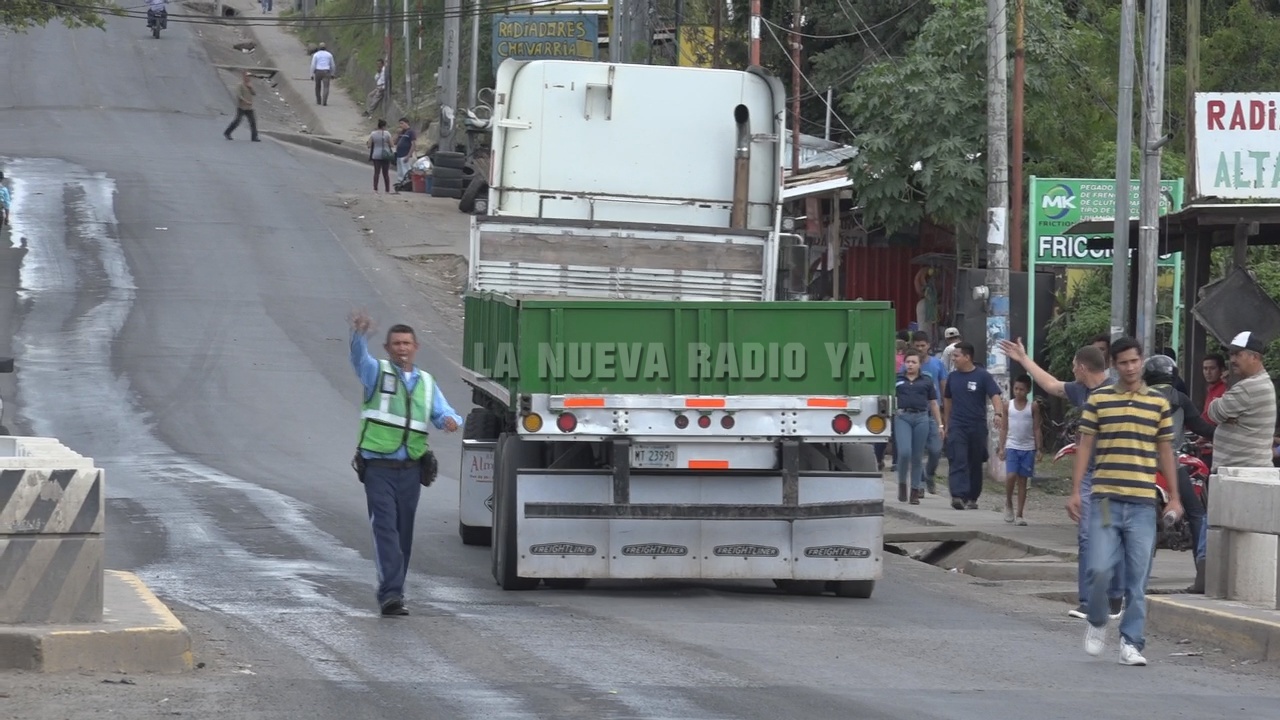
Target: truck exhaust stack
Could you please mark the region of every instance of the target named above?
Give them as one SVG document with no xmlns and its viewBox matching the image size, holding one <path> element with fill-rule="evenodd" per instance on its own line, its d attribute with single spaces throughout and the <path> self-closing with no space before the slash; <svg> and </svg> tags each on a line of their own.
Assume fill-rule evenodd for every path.
<svg viewBox="0 0 1280 720">
<path fill-rule="evenodd" d="M 735 152 L 735 163 L 733 181 L 733 197 L 730 222 L 730 228 L 741 229 L 747 226 L 749 187 L 749 168 L 752 138 L 749 120 L 750 116 L 748 108 L 743 104 L 739 104 L 734 111 L 734 117 L 737 127 L 737 136 Z"/>
</svg>

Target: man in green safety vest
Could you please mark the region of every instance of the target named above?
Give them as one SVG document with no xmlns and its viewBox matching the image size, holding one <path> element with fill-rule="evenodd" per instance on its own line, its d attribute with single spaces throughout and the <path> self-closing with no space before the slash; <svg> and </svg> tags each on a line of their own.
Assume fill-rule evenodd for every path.
<svg viewBox="0 0 1280 720">
<path fill-rule="evenodd" d="M 364 388 L 358 449 L 354 463 L 358 475 L 365 488 L 368 511 L 373 532 L 378 584 L 377 599 L 382 615 L 408 615 L 404 600 L 404 585 L 410 558 L 416 511 L 422 486 L 430 483 L 434 477 L 433 457 L 428 448 L 428 423 L 453 433 L 463 421 L 444 397 L 431 376 L 413 364 L 419 345 L 413 328 L 398 323 L 389 329 L 384 347 L 390 359 L 377 360 L 368 353 L 367 338 L 373 331 L 373 321 L 364 311 L 352 313 L 351 362 Z"/>
</svg>

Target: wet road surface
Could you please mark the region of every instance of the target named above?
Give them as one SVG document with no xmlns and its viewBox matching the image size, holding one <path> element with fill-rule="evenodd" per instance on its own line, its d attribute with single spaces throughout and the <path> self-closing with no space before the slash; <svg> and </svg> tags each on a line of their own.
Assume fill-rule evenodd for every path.
<svg viewBox="0 0 1280 720">
<path fill-rule="evenodd" d="M 1273 676 L 1167 657 L 1177 649 L 1167 638 L 1151 639 L 1148 668 L 1120 668 L 1111 653 L 1095 661 L 1081 651 L 1082 628 L 1059 604 L 1015 598 L 898 557 L 887 559 L 887 577 L 870 601 L 779 596 L 766 585 L 614 585 L 577 592 L 502 593 L 488 575 L 488 550 L 461 546 L 455 530 L 457 482 L 446 476 L 424 494 L 409 585 L 411 618 L 382 619 L 373 612 L 371 549 L 362 493 L 348 465 L 355 439 L 358 384 L 348 364 L 346 313 L 365 305 L 382 325 L 404 320 L 428 332 L 441 324 L 389 261 L 365 248 L 343 213 L 323 202 L 333 192 L 365 187 L 365 168 L 275 144 L 222 139 L 231 101 L 188 28 L 176 23 L 156 42 L 137 21 L 111 19 L 106 33 L 52 28 L 2 39 L 0 60 L 0 160 L 16 199 L 11 244 L 24 246 L 10 323 L 19 371 L 6 420 L 32 434 L 55 435 L 108 470 L 108 565 L 137 571 L 190 624 L 218 640 L 228 661 L 253 669 L 237 679 L 239 692 L 210 693 L 184 713 L 195 717 L 429 718 L 756 719 L 774 718 L 953 719 L 1192 717 L 1275 718 L 1280 699 Z M 453 339 L 427 345 L 419 359 L 462 413 L 470 395 L 456 378 Z M 458 438 L 433 435 L 444 475 L 457 473 Z"/>
</svg>

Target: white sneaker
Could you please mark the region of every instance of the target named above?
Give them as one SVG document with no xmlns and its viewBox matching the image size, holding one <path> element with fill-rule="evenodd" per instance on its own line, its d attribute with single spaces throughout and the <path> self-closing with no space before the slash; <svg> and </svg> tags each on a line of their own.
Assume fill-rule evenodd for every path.
<svg viewBox="0 0 1280 720">
<path fill-rule="evenodd" d="M 1017 517 L 1015 523 L 1018 526 L 1027 526 L 1028 524 L 1026 520 L 1022 517 Z"/>
<path fill-rule="evenodd" d="M 1014 512 L 1011 507 L 1006 507 L 1004 514 L 1004 521 L 1007 523 L 1014 523 L 1015 519 Z"/>
<path fill-rule="evenodd" d="M 1119 654 L 1119 663 L 1123 665 L 1134 666 L 1144 666 L 1148 663 L 1143 655 L 1132 645 L 1126 640 L 1122 639 Z"/>
<path fill-rule="evenodd" d="M 1088 623 L 1084 642 L 1085 650 L 1089 655 L 1096 656 L 1100 655 L 1105 648 L 1106 632 L 1106 626 L 1096 627 Z"/>
</svg>

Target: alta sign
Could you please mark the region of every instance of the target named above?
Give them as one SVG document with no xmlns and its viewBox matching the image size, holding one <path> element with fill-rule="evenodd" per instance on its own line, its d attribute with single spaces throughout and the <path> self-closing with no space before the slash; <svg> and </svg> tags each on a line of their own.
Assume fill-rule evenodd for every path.
<svg viewBox="0 0 1280 720">
<path fill-rule="evenodd" d="M 1114 179 L 1069 179 L 1032 177 L 1030 188 L 1029 238 L 1036 265 L 1107 265 L 1112 262 L 1110 249 L 1089 249 L 1088 244 L 1089 236 L 1070 233 L 1070 227 L 1088 221 L 1113 221 L 1116 207 L 1116 183 Z M 1169 211 L 1172 196 L 1174 209 L 1180 207 L 1182 181 L 1162 181 L 1161 216 Z M 1140 200 L 1140 183 L 1136 180 L 1131 183 L 1130 206 L 1133 217 L 1137 217 Z M 1161 266 L 1172 266 L 1175 260 L 1171 254 L 1160 258 Z M 1136 254 L 1136 238 L 1131 238 L 1131 246 Z M 1111 237 L 1110 232 L 1095 237 Z"/>
<path fill-rule="evenodd" d="M 1195 146 L 1198 188 L 1193 188 L 1197 197 L 1261 200 L 1280 200 L 1280 119 L 1278 115 L 1280 93 L 1195 93 Z"/>
</svg>

